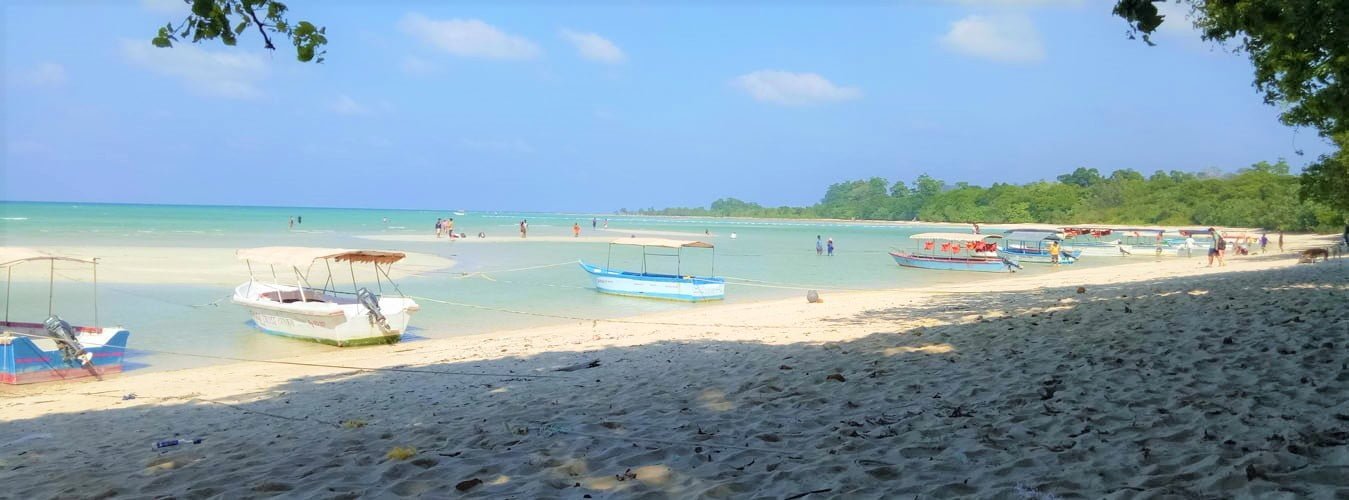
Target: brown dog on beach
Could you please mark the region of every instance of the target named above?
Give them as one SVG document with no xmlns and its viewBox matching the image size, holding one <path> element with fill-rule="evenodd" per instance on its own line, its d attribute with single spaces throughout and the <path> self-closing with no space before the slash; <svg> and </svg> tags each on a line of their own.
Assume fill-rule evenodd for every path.
<svg viewBox="0 0 1349 500">
<path fill-rule="evenodd" d="M 1303 262 L 1312 263 L 1316 262 L 1317 257 L 1319 257 L 1324 261 L 1329 261 L 1329 250 L 1322 248 L 1311 248 L 1302 251 L 1300 261 Z"/>
</svg>

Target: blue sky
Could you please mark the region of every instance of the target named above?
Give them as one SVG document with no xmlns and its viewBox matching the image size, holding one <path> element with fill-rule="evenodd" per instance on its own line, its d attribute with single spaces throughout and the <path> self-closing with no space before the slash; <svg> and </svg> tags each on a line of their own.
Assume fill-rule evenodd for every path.
<svg viewBox="0 0 1349 500">
<path fill-rule="evenodd" d="M 1181 22 L 1165 27 L 1155 48 L 1125 38 L 1125 23 L 1109 14 L 1111 2 L 1056 0 L 857 2 L 825 7 L 798 2 L 730 2 L 729 6 L 676 6 L 674 2 L 617 2 L 556 6 L 540 2 L 406 3 L 291 1 L 292 17 L 326 26 L 330 41 L 324 65 L 297 63 L 288 44 L 270 54 L 251 30 L 232 49 L 215 42 L 157 50 L 148 44 L 156 26 L 181 20 L 186 8 L 174 0 L 119 3 L 18 1 L 4 3 L 4 151 L 0 195 L 5 200 L 591 211 L 704 204 L 727 195 L 771 205 L 815 203 L 832 182 L 874 176 L 910 181 L 923 172 L 951 182 L 1022 182 L 1050 178 L 1076 168 L 1167 170 L 1232 169 L 1286 157 L 1296 168 L 1328 149 L 1313 131 L 1284 128 L 1252 88 L 1248 60 L 1205 45 Z"/>
</svg>

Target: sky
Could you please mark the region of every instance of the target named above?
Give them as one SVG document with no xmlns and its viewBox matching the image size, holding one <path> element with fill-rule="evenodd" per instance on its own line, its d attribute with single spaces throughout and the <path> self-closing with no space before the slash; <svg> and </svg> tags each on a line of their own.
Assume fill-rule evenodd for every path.
<svg viewBox="0 0 1349 500">
<path fill-rule="evenodd" d="M 1289 160 L 1295 170 L 1329 149 L 1313 130 L 1285 128 L 1254 88 L 1248 59 L 1202 41 L 1176 11 L 1151 47 L 1127 37 L 1125 22 L 1110 15 L 1110 0 L 974 0 L 856 1 L 833 5 L 745 0 L 717 5 L 611 0 L 563 5 L 523 1 L 450 3 L 292 0 L 290 18 L 326 26 L 329 42 L 323 64 L 299 63 L 285 41 L 269 52 L 255 31 L 244 32 L 235 48 L 214 41 L 159 49 L 148 43 L 158 26 L 181 20 L 188 10 L 181 1 L 105 2 L 17 0 L 0 5 L 3 10 L 3 163 L 0 167 L 0 200 L 598 212 L 665 206 L 702 206 L 724 196 L 771 205 L 813 205 L 833 182 L 877 176 L 910 182 L 923 172 L 952 183 L 1027 182 L 1051 178 L 1084 165 L 1102 170 L 1233 170 L 1261 161 Z"/>
</svg>

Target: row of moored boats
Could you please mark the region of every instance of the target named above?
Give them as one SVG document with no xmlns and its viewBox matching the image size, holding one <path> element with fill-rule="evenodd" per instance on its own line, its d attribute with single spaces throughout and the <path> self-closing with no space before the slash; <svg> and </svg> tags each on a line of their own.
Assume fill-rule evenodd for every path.
<svg viewBox="0 0 1349 500">
<path fill-rule="evenodd" d="M 296 247 L 265 247 L 239 250 L 235 255 L 249 266 L 249 280 L 233 289 L 232 302 L 248 310 L 255 325 L 264 332 L 337 346 L 351 346 L 394 343 L 402 337 L 419 305 L 403 294 L 390 277 L 390 266 L 405 258 L 405 254 L 391 251 Z M 1017 230 L 999 234 L 923 233 L 910 236 L 914 248 L 890 252 L 900 266 L 928 269 L 997 272 L 1012 272 L 1025 263 L 1049 263 L 1052 259 L 1051 245 L 1059 245 L 1059 263 L 1070 264 L 1086 256 L 1127 256 L 1141 253 L 1183 255 L 1206 251 L 1208 230 L 1180 231 L 1180 238 L 1168 238 L 1161 229 L 1060 228 L 1043 230 Z M 46 263 L 50 283 L 57 273 L 56 263 L 87 265 L 93 270 L 95 296 L 93 320 L 97 326 L 97 259 L 57 256 L 22 248 L 0 248 L 0 266 L 10 278 L 6 288 L 5 319 L 0 324 L 0 384 L 19 384 L 104 375 L 120 372 L 130 333 L 121 327 L 73 326 L 55 314 L 55 300 L 49 300 L 46 320 L 41 323 L 10 321 L 10 291 L 14 266 Z M 715 276 L 715 268 L 701 276 L 684 272 L 683 252 L 695 248 L 716 253 L 711 242 L 633 237 L 610 242 L 610 257 L 615 247 L 640 247 L 643 261 L 640 270 L 614 270 L 611 257 L 603 266 L 580 261 L 580 268 L 590 276 L 597 291 L 615 295 L 693 302 L 724 300 L 726 279 Z M 674 273 L 649 271 L 647 259 L 653 256 L 674 260 Z M 357 281 L 357 265 L 373 267 L 375 291 Z"/>
</svg>

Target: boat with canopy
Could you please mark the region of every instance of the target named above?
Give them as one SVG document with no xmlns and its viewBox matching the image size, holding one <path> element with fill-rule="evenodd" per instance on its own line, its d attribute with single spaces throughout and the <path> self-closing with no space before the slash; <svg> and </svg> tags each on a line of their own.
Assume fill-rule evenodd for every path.
<svg viewBox="0 0 1349 500">
<path fill-rule="evenodd" d="M 1021 267 L 1018 261 L 999 255 L 997 241 L 1003 236 L 993 234 L 989 235 L 958 233 L 919 233 L 908 237 L 916 243 L 913 250 L 894 250 L 889 253 L 897 264 L 904 267 L 939 270 L 951 270 L 985 272 L 1013 272 Z"/>
<path fill-rule="evenodd" d="M 22 384 L 93 377 L 97 378 L 121 372 L 126 348 L 130 333 L 121 327 L 74 326 L 57 316 L 55 282 L 54 278 L 58 273 L 58 263 L 88 264 L 93 272 L 93 325 L 99 325 L 97 297 L 97 260 L 53 255 L 26 248 L 0 247 L 0 267 L 6 274 L 4 322 L 0 322 L 0 384 Z M 14 321 L 11 317 L 11 291 L 13 287 L 14 270 L 26 264 L 45 267 L 48 275 L 48 304 L 46 320 L 40 323 Z"/>
<path fill-rule="evenodd" d="M 1060 246 L 1060 264 L 1073 264 L 1081 254 L 1081 250 L 1070 250 L 1062 246 L 1062 238 L 1058 232 L 1013 230 L 1005 232 L 1000 251 L 1002 255 L 1014 258 L 1021 262 L 1038 263 L 1052 263 L 1051 246 L 1057 242 Z"/>
<path fill-rule="evenodd" d="M 652 238 L 623 238 L 611 241 L 605 267 L 580 262 L 580 266 L 591 276 L 597 291 L 610 294 L 659 299 L 694 302 L 721 300 L 725 298 L 725 279 L 711 276 L 715 269 L 709 269 L 709 276 L 699 276 L 683 273 L 683 252 L 690 248 L 711 250 L 715 261 L 715 246 L 708 242 Z M 642 251 L 642 271 L 622 271 L 611 268 L 614 246 L 631 246 L 640 247 Z M 648 271 L 648 257 L 674 258 L 674 274 L 665 274 Z M 673 253 L 661 253 L 662 249 L 673 250 Z"/>
<path fill-rule="evenodd" d="M 404 296 L 388 274 L 391 266 L 405 257 L 405 253 L 375 250 L 360 250 L 296 247 L 264 247 L 238 250 L 235 256 L 248 264 L 250 280 L 235 288 L 232 302 L 249 310 L 256 325 L 265 332 L 342 347 L 350 346 L 393 343 L 398 341 L 408 326 L 412 314 L 420 309 L 416 302 Z M 373 264 L 378 294 L 359 284 L 356 278 L 355 264 Z M 352 292 L 339 291 L 332 265 L 347 262 Z M 271 281 L 258 280 L 255 274 L 254 264 L 265 266 L 270 269 Z M 326 271 L 325 279 L 316 285 L 310 278 L 314 267 L 321 264 Z M 278 267 L 284 275 L 294 275 L 294 284 L 281 283 Z M 383 287 L 386 281 L 397 296 L 385 295 Z"/>
<path fill-rule="evenodd" d="M 1123 257 L 1132 255 L 1132 249 L 1122 245 L 1116 229 L 1105 227 L 1064 227 L 1060 229 L 1063 235 L 1063 244 L 1065 248 L 1080 251 L 1080 255 L 1106 257 Z"/>
</svg>

